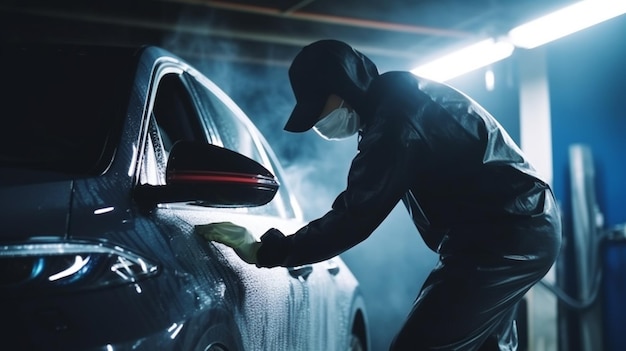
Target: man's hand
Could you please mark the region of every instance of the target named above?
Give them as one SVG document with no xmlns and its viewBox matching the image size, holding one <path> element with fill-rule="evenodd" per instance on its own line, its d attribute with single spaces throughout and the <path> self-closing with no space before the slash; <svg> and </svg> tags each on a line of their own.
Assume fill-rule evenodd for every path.
<svg viewBox="0 0 626 351">
<path fill-rule="evenodd" d="M 219 222 L 203 225 L 198 225 L 194 227 L 195 233 L 210 241 L 215 241 L 233 248 L 240 258 L 244 261 L 251 264 L 256 264 L 257 260 L 257 252 L 261 244 L 260 242 L 256 241 L 250 232 L 244 227 L 239 226 L 231 222 Z"/>
</svg>

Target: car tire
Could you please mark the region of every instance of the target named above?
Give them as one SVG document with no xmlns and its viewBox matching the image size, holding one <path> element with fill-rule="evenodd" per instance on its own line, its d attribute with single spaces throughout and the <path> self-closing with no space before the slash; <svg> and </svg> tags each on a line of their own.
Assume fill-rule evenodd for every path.
<svg viewBox="0 0 626 351">
<path fill-rule="evenodd" d="M 207 335 L 209 340 L 212 340 L 204 343 L 199 347 L 195 350 L 210 351 L 242 351 L 243 349 L 240 343 L 236 341 L 233 335 L 223 328 L 220 333 L 213 329 L 211 335 Z"/>
<path fill-rule="evenodd" d="M 223 324 L 219 324 L 209 327 L 202 336 L 200 340 L 196 345 L 194 350 L 199 351 L 242 351 L 244 350 L 238 333 L 234 323 L 227 323 Z"/>
</svg>

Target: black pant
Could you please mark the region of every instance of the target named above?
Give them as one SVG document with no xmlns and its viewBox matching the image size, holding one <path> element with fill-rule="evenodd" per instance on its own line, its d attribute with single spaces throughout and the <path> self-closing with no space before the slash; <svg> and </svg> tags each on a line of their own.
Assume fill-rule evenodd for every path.
<svg viewBox="0 0 626 351">
<path fill-rule="evenodd" d="M 439 251 L 440 260 L 426 280 L 405 323 L 389 349 L 394 351 L 409 350 L 503 350 L 512 351 L 517 349 L 517 335 L 515 324 L 516 307 L 527 291 L 545 275 L 557 257 L 561 242 L 561 223 L 553 197 L 547 196 L 543 214 L 530 217 L 513 217 L 478 225 L 470 225 L 449 232 Z"/>
</svg>

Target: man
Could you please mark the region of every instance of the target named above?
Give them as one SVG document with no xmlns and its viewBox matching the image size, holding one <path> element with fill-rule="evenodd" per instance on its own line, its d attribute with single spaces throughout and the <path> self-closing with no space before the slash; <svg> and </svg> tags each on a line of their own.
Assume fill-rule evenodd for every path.
<svg viewBox="0 0 626 351">
<path fill-rule="evenodd" d="M 289 236 L 270 228 L 257 243 L 246 230 L 231 223 L 221 223 L 198 227 L 198 232 L 210 239 L 232 246 L 243 259 L 260 267 L 295 266 L 321 261 L 342 253 L 368 237 L 401 199 L 405 205 L 426 244 L 439 255 L 439 262 L 427 278 L 404 324 L 391 345 L 391 350 L 516 350 L 517 336 L 514 319 L 516 306 L 526 292 L 546 274 L 556 258 L 561 244 L 560 218 L 552 191 L 526 160 L 523 154 L 496 120 L 473 100 L 451 87 L 399 71 L 380 74 L 372 61 L 345 43 L 334 40 L 321 40 L 304 47 L 294 60 L 288 73 L 297 104 L 283 129 L 292 132 L 302 132 L 312 129 L 328 140 L 339 139 L 360 133 L 358 152 L 351 165 L 346 189 L 337 197 L 328 213 Z"/>
</svg>

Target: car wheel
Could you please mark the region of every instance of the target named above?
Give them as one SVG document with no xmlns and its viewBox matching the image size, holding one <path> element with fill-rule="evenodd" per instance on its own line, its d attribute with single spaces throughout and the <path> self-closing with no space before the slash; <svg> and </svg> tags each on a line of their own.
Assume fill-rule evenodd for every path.
<svg viewBox="0 0 626 351">
<path fill-rule="evenodd" d="M 349 346 L 348 351 L 365 351 L 364 345 L 360 337 L 357 335 L 353 333 L 351 336 L 350 342 Z"/>
<path fill-rule="evenodd" d="M 193 350 L 198 351 L 243 351 L 244 349 L 241 339 L 236 326 L 232 321 L 224 320 L 222 323 L 207 328 Z"/>
<path fill-rule="evenodd" d="M 208 346 L 205 351 L 228 351 L 228 349 L 221 344 L 213 344 L 209 346 Z"/>
</svg>

